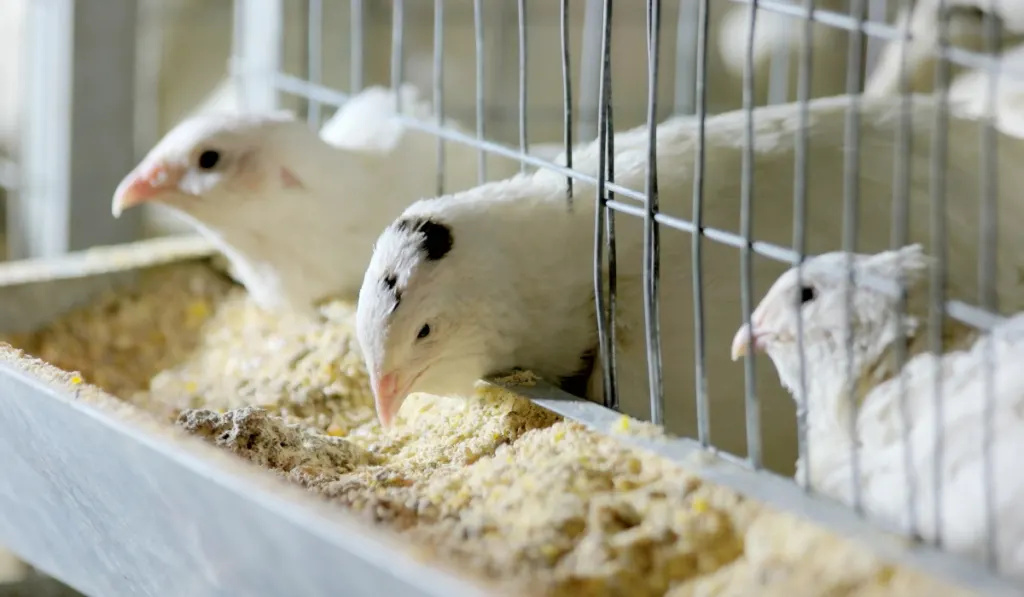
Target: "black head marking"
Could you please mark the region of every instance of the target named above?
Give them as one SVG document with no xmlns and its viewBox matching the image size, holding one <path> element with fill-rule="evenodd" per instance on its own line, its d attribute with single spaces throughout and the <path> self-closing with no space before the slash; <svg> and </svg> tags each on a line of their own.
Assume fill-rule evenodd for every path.
<svg viewBox="0 0 1024 597">
<path fill-rule="evenodd" d="M 423 238 L 420 243 L 420 250 L 425 253 L 428 260 L 436 261 L 441 259 L 452 250 L 453 238 L 450 228 L 446 225 L 433 220 L 421 218 L 408 218 L 397 221 L 396 228 L 400 231 L 408 231 L 412 233 L 421 233 Z"/>
<path fill-rule="evenodd" d="M 395 304 L 392 309 L 392 313 L 397 308 L 401 300 L 401 291 L 397 289 L 397 276 L 392 273 L 388 273 L 382 279 L 382 284 L 386 291 L 390 292 L 395 297 Z"/>
</svg>

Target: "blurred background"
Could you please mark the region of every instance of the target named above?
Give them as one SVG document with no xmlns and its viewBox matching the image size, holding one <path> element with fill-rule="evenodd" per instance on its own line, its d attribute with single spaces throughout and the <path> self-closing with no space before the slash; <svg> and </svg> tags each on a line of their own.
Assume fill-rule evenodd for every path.
<svg viewBox="0 0 1024 597">
<path fill-rule="evenodd" d="M 173 216 L 150 205 L 114 220 L 109 213 L 113 189 L 157 140 L 184 117 L 197 111 L 263 108 L 272 103 L 308 116 L 307 100 L 287 92 L 311 83 L 329 92 L 351 94 L 367 86 L 390 84 L 395 33 L 392 0 L 1 0 L 0 11 L 0 259 L 39 258 L 188 229 Z M 531 142 L 562 142 L 564 119 L 561 49 L 561 3 L 550 0 L 502 1 L 444 0 L 444 112 L 473 130 L 478 115 L 474 90 L 482 73 L 486 139 L 512 146 L 518 146 L 520 71 L 519 10 L 525 10 L 528 136 Z M 696 112 L 701 0 L 663 0 L 659 118 Z M 740 1 L 709 0 L 706 93 L 709 114 L 740 108 L 744 101 L 744 66 L 748 57 L 750 8 Z M 647 117 L 646 3 L 639 0 L 615 2 L 611 43 L 615 129 L 641 125 Z M 751 66 L 754 105 L 796 101 L 803 24 L 798 18 L 758 9 Z M 596 131 L 603 0 L 567 0 L 575 142 L 594 139 Z M 811 27 L 810 96 L 835 95 L 847 89 L 849 63 L 860 67 L 853 80 L 856 87 L 876 62 L 883 40 L 866 38 L 855 60 L 849 55 L 853 33 L 816 22 Z M 401 37 L 401 77 L 431 97 L 434 72 L 434 1 L 406 0 Z M 865 6 L 869 23 L 893 22 L 898 0 L 869 0 Z M 846 13 L 863 4 L 855 0 L 817 0 L 816 8 Z M 0 563 L 0 576 L 7 580 L 24 576 L 26 568 L 11 557 Z M 329 117 L 335 108 L 318 105 L 312 125 Z M 775 5 L 801 7 L 805 2 L 776 0 Z M 918 90 L 928 89 L 928 81 L 916 81 Z M 974 21 L 963 26 L 968 33 L 978 27 Z"/>
</svg>

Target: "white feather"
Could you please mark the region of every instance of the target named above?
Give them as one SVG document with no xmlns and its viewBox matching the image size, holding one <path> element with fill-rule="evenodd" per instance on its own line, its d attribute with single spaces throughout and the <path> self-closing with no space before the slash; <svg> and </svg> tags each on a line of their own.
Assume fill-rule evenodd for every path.
<svg viewBox="0 0 1024 597">
<path fill-rule="evenodd" d="M 989 114 L 989 103 L 993 103 L 992 110 L 995 127 L 1003 133 L 1024 139 L 1024 46 L 1018 46 L 1004 52 L 999 58 L 999 64 L 994 75 L 996 80 L 994 102 L 991 97 L 991 80 L 993 75 L 984 69 L 969 71 L 957 77 L 949 87 L 949 100 L 958 104 L 964 115 L 974 118 L 983 118 Z"/>
<path fill-rule="evenodd" d="M 843 254 L 822 255 L 804 262 L 802 285 L 816 290 L 815 298 L 794 309 L 795 269 L 787 273 L 771 288 L 751 319 L 783 382 L 807 408 L 809 460 L 798 465 L 797 480 L 803 482 L 805 467 L 813 489 L 851 506 L 858 498 L 868 513 L 907 532 L 915 529 L 923 538 L 934 541 L 939 534 L 949 550 L 981 557 L 986 546 L 986 490 L 990 493 L 996 527 L 1000 570 L 1024 579 L 1024 517 L 1017 515 L 1017 505 L 1024 497 L 1024 475 L 1017 460 L 1024 449 L 1024 373 L 1018 365 L 1024 358 L 1024 314 L 1011 318 L 980 339 L 964 328 L 954 327 L 946 334 L 947 353 L 938 356 L 925 352 L 929 340 L 926 328 L 928 283 L 913 247 L 902 251 L 909 298 L 907 315 L 900 319 L 897 294 L 887 295 L 863 284 L 865 273 L 896 280 L 894 269 L 878 267 L 895 253 L 856 257 L 856 279 L 851 298 L 853 355 L 847 353 Z M 909 356 L 901 372 L 895 370 L 894 352 L 900 326 L 909 336 Z M 989 407 L 992 415 L 991 443 L 992 485 L 986 486 L 984 441 Z M 805 377 L 801 388 L 799 348 L 796 341 L 798 316 L 803 321 Z M 936 444 L 941 441 L 940 473 L 936 478 Z M 941 411 L 936 398 L 937 378 L 941 380 Z M 857 408 L 849 403 L 849 388 L 855 392 Z M 853 443 L 858 447 L 855 484 Z"/>
<path fill-rule="evenodd" d="M 317 302 L 329 296 L 355 298 L 377 234 L 412 202 L 438 192 L 436 136 L 407 127 L 394 117 L 394 96 L 388 89 L 370 88 L 358 95 L 324 126 L 321 139 L 288 112 L 262 115 L 206 112 L 187 120 L 167 134 L 125 180 L 129 180 L 161 161 L 187 170 L 178 193 L 167 193 L 157 200 L 181 213 L 229 257 L 234 273 L 263 308 L 311 311 Z M 194 162 L 203 147 L 215 148 L 229 156 L 250 155 L 263 171 L 246 174 L 264 178 L 258 188 L 242 187 L 230 176 L 200 172 Z M 456 143 L 446 143 L 444 189 L 455 192 L 478 184 L 478 151 Z M 490 179 L 504 178 L 519 170 L 519 162 L 492 156 L 487 173 Z M 430 107 L 416 102 L 416 90 L 409 84 L 402 89 L 416 119 L 431 119 Z M 301 188 L 283 188 L 277 176 L 283 166 L 299 178 Z"/>
<path fill-rule="evenodd" d="M 755 71 L 759 74 L 771 58 L 774 52 L 797 49 L 803 38 L 803 22 L 797 18 L 767 10 L 758 10 L 753 38 L 750 34 L 750 8 L 744 5 L 733 7 L 723 16 L 719 27 L 718 44 L 719 52 L 725 66 L 736 76 L 741 76 L 747 63 L 748 51 L 748 44 L 752 42 L 754 47 L 750 50 Z M 817 54 L 817 49 L 827 38 L 823 35 L 829 30 L 815 27 L 812 37 L 812 55 Z M 837 2 L 827 0 L 816 5 L 816 10 L 835 10 Z M 798 2 L 791 1 L 795 6 Z"/>
<path fill-rule="evenodd" d="M 917 0 L 912 9 L 901 9 L 894 24 L 899 32 L 909 32 L 910 38 L 905 44 L 895 40 L 887 43 L 880 54 L 875 67 L 865 83 L 864 96 L 875 97 L 899 93 L 901 67 L 905 66 L 908 80 L 912 81 L 925 64 L 934 57 L 939 41 L 939 36 L 943 26 L 940 21 L 942 8 L 951 13 L 971 8 L 980 12 L 992 11 L 992 15 L 1000 19 L 1002 28 L 1007 32 L 1019 34 L 1024 33 L 1024 0 L 1000 0 L 994 3 L 987 0 Z M 961 26 L 950 30 L 950 37 L 954 39 L 965 37 L 971 33 L 979 34 L 980 24 L 975 22 L 973 28 L 961 19 L 950 23 Z"/>
<path fill-rule="evenodd" d="M 581 368 L 581 352 L 597 346 L 593 302 L 594 188 L 577 180 L 573 210 L 567 208 L 564 176 L 547 171 L 412 205 L 403 215 L 431 218 L 452 227 L 454 242 L 451 253 L 438 262 L 426 261 L 417 250 L 418 237 L 391 228 L 380 237 L 360 292 L 358 328 L 371 371 L 401 370 L 405 376 L 430 369 L 412 391 L 467 391 L 474 379 L 500 367 L 525 366 L 554 381 Z M 729 360 L 729 341 L 741 316 L 741 276 L 738 250 L 707 239 L 703 243 L 704 352 L 711 412 L 711 442 L 740 454 L 745 448 L 743 371 Z M 662 225 L 660 305 L 666 420 L 670 430 L 695 435 L 695 341 L 691 236 Z M 786 247 L 792 242 L 793 203 L 799 107 L 793 104 L 755 110 L 755 161 L 752 172 L 754 237 Z M 847 97 L 817 99 L 810 106 L 807 248 L 814 253 L 837 249 L 842 244 L 842 207 Z M 620 214 L 615 218 L 618 256 L 617 332 L 620 397 L 626 412 L 647 417 L 649 399 L 642 285 L 643 228 L 641 218 Z M 900 100 L 866 101 L 861 109 L 860 218 L 858 246 L 878 251 L 889 245 L 896 132 L 900 126 Z M 950 156 L 947 169 L 948 211 L 959 233 L 951 236 L 951 296 L 975 296 L 980 173 L 977 169 L 977 124 L 953 118 L 950 123 Z M 734 112 L 707 119 L 704 225 L 735 233 L 739 231 L 746 114 Z M 660 208 L 672 216 L 687 218 L 692 214 L 694 161 L 699 147 L 697 122 L 679 117 L 661 124 L 657 133 Z M 929 164 L 935 100 L 916 96 L 912 112 L 909 193 L 911 239 L 929 239 Z M 779 470 L 792 470 L 796 435 L 791 402 L 763 366 L 757 374 L 766 461 Z M 1024 212 L 1011 182 L 1000 185 L 999 258 L 1002 305 L 1021 304 L 1015 269 L 1024 259 L 1024 239 L 1014 231 L 1024 224 Z M 647 133 L 641 128 L 616 134 L 615 182 L 642 192 L 646 179 Z M 785 268 L 782 264 L 754 257 L 754 286 L 770 284 Z M 1013 178 L 1020 169 L 1012 165 L 1024 155 L 1018 143 L 1000 144 L 1000 173 Z M 598 149 L 594 144 L 575 153 L 575 167 L 596 174 Z M 396 311 L 380 280 L 387 274 L 395 274 L 403 297 Z M 417 344 L 417 331 L 427 321 L 438 324 L 435 339 Z M 600 372 L 590 380 L 590 397 L 600 397 Z"/>
</svg>

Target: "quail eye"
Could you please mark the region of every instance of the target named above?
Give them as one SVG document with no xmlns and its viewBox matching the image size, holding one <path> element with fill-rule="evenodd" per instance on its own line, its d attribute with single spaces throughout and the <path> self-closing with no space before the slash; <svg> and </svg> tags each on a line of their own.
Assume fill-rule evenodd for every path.
<svg viewBox="0 0 1024 597">
<path fill-rule="evenodd" d="M 417 335 L 417 339 L 422 339 L 430 335 L 431 330 L 429 324 L 424 324 Z"/>
<path fill-rule="evenodd" d="M 214 150 L 206 150 L 201 153 L 198 160 L 198 164 L 201 169 L 208 170 L 214 168 L 219 163 L 220 157 L 220 153 Z"/>
<path fill-rule="evenodd" d="M 816 298 L 816 292 L 814 288 L 809 286 L 801 286 L 801 304 L 805 304 L 812 301 Z"/>
</svg>

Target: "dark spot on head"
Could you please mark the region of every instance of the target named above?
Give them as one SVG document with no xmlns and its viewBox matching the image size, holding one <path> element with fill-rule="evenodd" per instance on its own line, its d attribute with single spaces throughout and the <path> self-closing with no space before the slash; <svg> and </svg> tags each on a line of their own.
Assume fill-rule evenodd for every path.
<svg viewBox="0 0 1024 597">
<path fill-rule="evenodd" d="M 395 304 L 391 310 L 397 309 L 401 299 L 401 292 L 396 288 L 397 284 L 397 275 L 393 274 L 386 274 L 382 279 L 382 283 L 386 291 L 391 293 L 395 299 Z"/>
<path fill-rule="evenodd" d="M 816 292 L 814 288 L 810 286 L 801 286 L 801 303 L 807 303 L 813 301 L 816 297 Z"/>
<path fill-rule="evenodd" d="M 453 241 L 451 230 L 447 225 L 432 220 L 421 218 L 406 218 L 398 221 L 395 226 L 397 230 L 413 233 L 420 233 L 423 237 L 420 243 L 420 250 L 426 254 L 428 260 L 435 261 L 440 260 L 452 249 Z"/>
<path fill-rule="evenodd" d="M 421 246 L 426 253 L 429 260 L 440 260 L 452 249 L 453 241 L 450 228 L 448 226 L 427 220 L 419 229 L 424 235 L 424 240 Z"/>
</svg>

